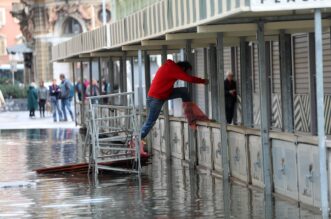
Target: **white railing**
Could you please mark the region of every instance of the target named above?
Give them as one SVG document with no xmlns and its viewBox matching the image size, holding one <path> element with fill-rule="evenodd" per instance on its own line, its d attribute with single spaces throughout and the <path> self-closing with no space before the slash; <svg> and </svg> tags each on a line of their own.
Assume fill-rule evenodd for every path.
<svg viewBox="0 0 331 219">
<path fill-rule="evenodd" d="M 87 53 L 100 50 L 113 48 L 132 43 L 136 43 L 142 40 L 148 39 L 178 30 L 182 30 L 217 19 L 245 10 L 247 11 L 250 5 L 250 1 L 244 0 L 201 1 L 199 0 L 163 0 L 155 3 L 124 18 L 91 31 L 83 33 L 60 45 L 53 47 L 52 56 L 52 60 L 59 60 L 65 58 L 71 57 L 78 54 Z"/>
</svg>

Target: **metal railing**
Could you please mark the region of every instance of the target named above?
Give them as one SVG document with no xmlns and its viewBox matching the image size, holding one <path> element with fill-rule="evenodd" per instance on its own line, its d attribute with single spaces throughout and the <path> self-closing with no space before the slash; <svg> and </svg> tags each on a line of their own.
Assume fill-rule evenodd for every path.
<svg viewBox="0 0 331 219">
<path fill-rule="evenodd" d="M 134 104 L 134 92 L 128 92 L 126 93 L 121 93 L 88 97 L 89 111 L 89 117 L 87 123 L 87 137 L 85 140 L 85 146 L 84 151 L 86 152 L 89 145 L 89 168 L 97 175 L 100 169 L 140 174 L 141 169 L 140 154 L 140 132 L 138 124 L 138 118 L 137 111 Z M 132 161 L 132 168 L 118 167 L 117 162 L 120 161 Z M 120 99 L 121 105 L 111 105 L 116 99 Z"/>
</svg>

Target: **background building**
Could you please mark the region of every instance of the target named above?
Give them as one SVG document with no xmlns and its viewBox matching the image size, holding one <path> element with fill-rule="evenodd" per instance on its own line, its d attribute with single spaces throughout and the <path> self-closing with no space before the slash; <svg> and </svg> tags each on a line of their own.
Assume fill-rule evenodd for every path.
<svg viewBox="0 0 331 219">
<path fill-rule="evenodd" d="M 19 21 L 11 16 L 10 12 L 12 9 L 12 4 L 13 2 L 17 2 L 18 0 L 4 0 L 0 1 L 0 66 L 7 65 L 9 64 L 9 54 L 7 54 L 6 48 L 9 47 L 22 43 L 23 40 L 19 25 Z"/>
<path fill-rule="evenodd" d="M 25 57 L 26 63 L 32 63 L 24 66 L 30 74 L 29 81 L 41 81 L 39 80 L 49 81 L 56 76 L 56 79 L 61 72 L 70 75 L 72 70 L 70 65 L 62 63 L 51 63 L 51 46 L 69 39 L 75 35 L 84 32 L 95 29 L 102 24 L 102 1 L 88 0 L 20 0 L 20 2 L 13 4 L 13 8 L 12 15 L 19 20 L 19 25 L 27 44 L 33 49 L 33 53 L 32 57 Z M 106 6 L 107 19 L 108 23 L 111 19 L 110 4 L 108 0 Z"/>
</svg>

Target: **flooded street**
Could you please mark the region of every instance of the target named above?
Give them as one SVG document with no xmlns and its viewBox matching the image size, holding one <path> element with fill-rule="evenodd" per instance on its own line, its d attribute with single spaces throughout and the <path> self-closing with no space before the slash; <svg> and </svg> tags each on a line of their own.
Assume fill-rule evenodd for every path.
<svg viewBox="0 0 331 219">
<path fill-rule="evenodd" d="M 70 163 L 82 162 L 82 151 L 79 145 L 79 134 L 77 129 L 31 129 L 29 130 L 14 130 L 0 131 L 0 218 L 269 218 L 320 218 L 320 216 L 302 207 L 298 208 L 297 204 L 278 199 L 274 200 L 269 207 L 265 207 L 264 196 L 262 192 L 235 184 L 223 184 L 223 180 L 204 173 L 197 174 L 188 168 L 179 160 L 175 160 L 169 165 L 159 154 L 155 153 L 151 164 L 145 168 L 140 179 L 135 175 L 119 175 L 103 174 L 98 181 L 88 178 L 86 174 L 69 174 L 37 175 L 33 170 L 38 168 L 47 167 Z"/>
</svg>

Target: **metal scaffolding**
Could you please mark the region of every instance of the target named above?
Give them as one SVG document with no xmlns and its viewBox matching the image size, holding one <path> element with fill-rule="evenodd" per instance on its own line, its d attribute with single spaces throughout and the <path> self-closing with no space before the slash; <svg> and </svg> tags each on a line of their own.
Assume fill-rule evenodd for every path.
<svg viewBox="0 0 331 219">
<path fill-rule="evenodd" d="M 131 173 L 136 173 L 140 174 L 141 170 L 140 155 L 140 135 L 137 112 L 134 102 L 134 92 L 128 92 L 126 93 L 121 93 L 88 97 L 89 108 L 88 129 L 88 134 L 86 141 L 86 145 L 90 145 L 89 154 L 89 168 L 97 175 L 100 169 L 117 171 Z M 132 161 L 132 166 L 129 168 L 120 167 L 111 165 L 122 161 Z M 116 102 L 120 102 L 122 104 L 116 104 Z M 110 104 L 105 104 L 106 102 L 110 102 Z M 120 101 L 124 99 L 127 101 Z"/>
</svg>

